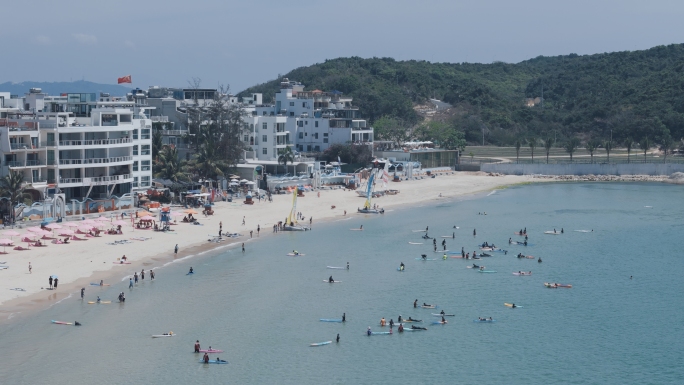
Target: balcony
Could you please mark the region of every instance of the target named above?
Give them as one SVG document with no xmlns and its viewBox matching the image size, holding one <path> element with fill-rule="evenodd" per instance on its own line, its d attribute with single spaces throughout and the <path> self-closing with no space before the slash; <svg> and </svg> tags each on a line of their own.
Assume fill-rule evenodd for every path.
<svg viewBox="0 0 684 385">
<path fill-rule="evenodd" d="M 33 178 L 32 184 L 33 183 L 35 184 L 40 183 L 47 183 L 47 179 L 45 178 Z"/>
<path fill-rule="evenodd" d="M 98 177 L 72 178 L 60 178 L 59 183 L 61 187 L 76 187 L 74 186 L 66 186 L 69 185 L 80 185 L 84 186 L 93 185 L 109 185 L 119 183 L 124 183 L 132 180 L 131 174 L 125 174 L 123 175 L 102 176 Z"/>
<path fill-rule="evenodd" d="M 121 138 L 117 139 L 106 139 L 84 140 L 74 140 L 60 141 L 59 144 L 60 147 L 78 146 L 105 146 L 121 144 L 128 144 L 132 143 L 132 139 L 128 138 Z"/>
<path fill-rule="evenodd" d="M 52 147 L 56 146 L 56 141 L 41 141 L 40 143 L 40 147 Z"/>
<path fill-rule="evenodd" d="M 45 166 L 46 162 L 42 160 L 28 160 L 24 161 L 6 161 L 5 164 L 6 166 L 11 168 L 26 167 L 32 167 Z"/>
<path fill-rule="evenodd" d="M 29 149 L 34 149 L 33 144 L 31 143 L 10 143 L 10 147 L 12 150 Z"/>
<path fill-rule="evenodd" d="M 128 156 L 124 156 L 122 157 L 100 158 L 74 159 L 60 159 L 59 162 L 60 165 L 70 165 L 93 164 L 103 164 L 125 162 L 132 161 L 132 157 Z"/>
</svg>

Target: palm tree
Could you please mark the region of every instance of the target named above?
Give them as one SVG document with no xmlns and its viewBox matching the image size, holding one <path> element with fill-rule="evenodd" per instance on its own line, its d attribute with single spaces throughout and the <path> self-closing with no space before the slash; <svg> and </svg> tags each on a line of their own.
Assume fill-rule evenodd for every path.
<svg viewBox="0 0 684 385">
<path fill-rule="evenodd" d="M 159 155 L 159 159 L 157 163 L 158 169 L 155 173 L 155 177 L 170 180 L 175 182 L 188 180 L 187 176 L 183 171 L 185 162 L 180 160 L 177 148 L 170 146 L 164 146 Z"/>
<path fill-rule="evenodd" d="M 587 142 L 586 147 L 587 150 L 590 154 L 591 159 L 591 163 L 593 163 L 593 156 L 596 149 L 600 147 L 600 143 L 597 139 L 592 139 Z"/>
<path fill-rule="evenodd" d="M 610 160 L 610 152 L 612 149 L 612 142 L 609 140 L 607 140 L 603 142 L 603 146 L 607 153 L 607 161 L 609 164 Z"/>
<path fill-rule="evenodd" d="M 628 154 L 628 163 L 630 163 L 630 156 L 631 150 L 634 145 L 635 144 L 633 139 L 630 137 L 629 137 L 625 139 L 624 144 L 627 150 Z"/>
<path fill-rule="evenodd" d="M 553 145 L 555 140 L 551 137 L 549 137 L 545 140 L 543 140 L 544 147 L 546 151 L 546 162 L 548 165 L 549 161 L 549 157 L 550 149 L 551 149 Z"/>
<path fill-rule="evenodd" d="M 519 155 L 522 144 L 522 142 L 520 139 L 516 139 L 515 143 L 516 153 L 516 163 L 518 163 L 519 159 Z"/>
<path fill-rule="evenodd" d="M 153 160 L 157 158 L 158 154 L 162 151 L 163 145 L 163 136 L 161 130 L 154 130 L 152 137 L 152 158 Z"/>
<path fill-rule="evenodd" d="M 573 137 L 566 143 L 565 147 L 565 151 L 569 153 L 571 162 L 572 162 L 573 158 L 573 154 L 579 146 L 580 142 L 578 138 L 574 137 Z"/>
<path fill-rule="evenodd" d="M 537 139 L 534 137 L 530 137 L 528 140 L 528 144 L 530 148 L 531 152 L 531 157 L 533 164 L 534 162 L 534 149 L 536 148 L 537 144 Z"/>
<path fill-rule="evenodd" d="M 660 147 L 664 154 L 663 162 L 665 162 L 668 154 L 673 148 L 674 146 L 674 141 L 670 135 L 666 135 L 662 137 L 662 142 Z"/>
<path fill-rule="evenodd" d="M 288 147 L 285 148 L 280 150 L 279 151 L 278 163 L 282 163 L 285 167 L 285 171 L 287 172 L 286 167 L 288 162 L 293 163 L 294 163 L 294 155 L 292 151 L 292 148 L 288 146 Z M 295 176 L 295 171 L 293 168 L 293 176 Z"/>
<path fill-rule="evenodd" d="M 646 158 L 647 152 L 650 148 L 651 143 L 650 142 L 648 138 L 649 137 L 644 137 L 640 143 L 639 142 L 640 149 L 644 151 L 644 161 L 646 161 Z"/>
<path fill-rule="evenodd" d="M 228 165 L 225 161 L 218 148 L 212 140 L 208 140 L 202 146 L 198 148 L 194 161 L 194 168 L 200 178 L 206 178 L 217 179 L 217 177 L 224 175 L 224 170 L 228 169 Z"/>
<path fill-rule="evenodd" d="M 18 203 L 18 199 L 23 193 L 24 187 L 23 185 L 24 181 L 24 177 L 22 173 L 11 170 L 9 174 L 1 178 L 0 179 L 0 187 L 3 191 L 3 195 L 8 194 L 10 198 L 11 214 L 11 219 L 14 224 L 15 219 L 15 215 L 14 206 Z"/>
</svg>

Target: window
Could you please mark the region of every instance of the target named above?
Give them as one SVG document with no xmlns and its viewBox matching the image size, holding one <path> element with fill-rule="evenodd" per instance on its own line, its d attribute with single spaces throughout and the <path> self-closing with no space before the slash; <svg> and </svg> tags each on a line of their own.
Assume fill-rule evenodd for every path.
<svg viewBox="0 0 684 385">
<path fill-rule="evenodd" d="M 318 121 L 315 121 L 315 126 L 317 129 L 319 122 Z"/>
<path fill-rule="evenodd" d="M 303 121 L 298 121 L 297 123 L 298 127 L 303 127 Z"/>
<path fill-rule="evenodd" d="M 136 161 L 133 164 L 133 171 L 137 171 L 139 170 L 138 163 L 140 162 Z"/>
<path fill-rule="evenodd" d="M 138 150 L 139 146 L 135 145 L 137 146 L 133 146 L 133 155 L 137 155 L 139 154 Z"/>
<path fill-rule="evenodd" d="M 150 161 L 148 160 L 146 161 L 142 161 L 141 166 L 141 171 L 149 171 L 150 169 Z"/>
<path fill-rule="evenodd" d="M 290 112 L 289 115 L 289 116 L 293 117 L 294 116 L 294 112 Z"/>
<path fill-rule="evenodd" d="M 302 107 L 305 108 L 306 108 L 306 102 L 302 102 Z"/>
<path fill-rule="evenodd" d="M 138 177 L 134 177 L 133 179 L 134 179 L 133 183 L 133 187 L 138 187 Z"/>
<path fill-rule="evenodd" d="M 140 155 L 150 155 L 150 145 L 142 145 Z"/>
<path fill-rule="evenodd" d="M 150 139 L 150 129 L 142 129 L 141 132 L 141 139 Z"/>
<path fill-rule="evenodd" d="M 138 138 L 138 130 L 133 130 L 133 133 L 132 138 L 135 140 L 139 139 Z"/>
<path fill-rule="evenodd" d="M 145 187 L 150 186 L 150 177 L 148 176 L 144 176 L 142 177 L 141 178 L 141 187 Z"/>
<path fill-rule="evenodd" d="M 266 122 L 263 122 L 262 125 L 262 129 L 267 129 L 267 125 L 268 126 Z"/>
<path fill-rule="evenodd" d="M 294 106 L 294 102 L 290 102 L 289 106 L 290 104 L 290 106 Z"/>
<path fill-rule="evenodd" d="M 320 148 L 317 144 L 314 148 L 314 151 L 320 151 Z"/>
<path fill-rule="evenodd" d="M 328 138 L 323 138 L 323 143 L 328 143 Z"/>
<path fill-rule="evenodd" d="M 328 133 L 323 133 L 323 137 L 328 137 Z"/>
<path fill-rule="evenodd" d="M 314 134 L 314 139 L 318 139 L 318 132 L 317 132 L 315 133 Z"/>
<path fill-rule="evenodd" d="M 307 145 L 307 151 L 310 152 L 311 150 L 312 145 L 311 147 L 311 145 Z"/>
<path fill-rule="evenodd" d="M 305 121 L 305 125 L 308 125 L 308 121 Z"/>
<path fill-rule="evenodd" d="M 250 124 L 249 126 L 251 127 L 249 128 L 252 132 L 254 129 L 254 124 Z"/>
<path fill-rule="evenodd" d="M 262 114 L 262 115 L 266 116 L 267 115 L 267 111 L 263 111 Z"/>
<path fill-rule="evenodd" d="M 299 132 L 298 135 L 299 135 L 299 139 L 303 139 L 304 138 L 304 134 L 303 132 Z"/>
<path fill-rule="evenodd" d="M 244 142 L 248 142 L 249 140 L 249 135 L 244 135 Z"/>
<path fill-rule="evenodd" d="M 262 150 L 262 154 L 265 155 L 269 154 L 268 153 L 267 148 L 263 148 Z"/>
<path fill-rule="evenodd" d="M 262 142 L 266 143 L 268 140 L 268 136 L 266 135 L 262 135 Z"/>
</svg>

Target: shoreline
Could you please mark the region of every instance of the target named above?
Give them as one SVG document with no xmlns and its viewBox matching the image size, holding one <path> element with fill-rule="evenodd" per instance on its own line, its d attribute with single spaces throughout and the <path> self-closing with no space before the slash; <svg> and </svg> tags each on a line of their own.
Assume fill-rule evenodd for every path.
<svg viewBox="0 0 684 385">
<path fill-rule="evenodd" d="M 241 243 L 250 244 L 261 238 L 276 235 L 268 227 L 279 221 L 272 219 L 276 208 L 280 216 L 288 213 L 291 206 L 290 194 L 274 195 L 274 203 L 263 202 L 250 206 L 225 202 L 216 202 L 214 216 L 198 218 L 204 226 L 184 224 L 175 225 L 183 234 L 177 233 L 170 239 L 165 237 L 172 235 L 148 231 L 148 234 L 159 235 L 149 240 L 125 245 L 128 250 L 141 245 L 140 256 L 131 257 L 133 263 L 124 267 L 111 265 L 93 265 L 80 271 L 82 275 L 60 282 L 59 291 L 43 290 L 44 284 L 28 293 L 11 298 L 5 293 L 0 293 L 0 324 L 9 323 L 49 308 L 72 296 L 79 296 L 81 287 L 86 287 L 86 297 L 89 293 L 89 283 L 103 280 L 113 286 L 119 284 L 135 271 L 157 269 L 195 257 L 216 253 L 223 249 L 240 247 Z M 472 197 L 489 191 L 542 182 L 557 182 L 562 180 L 524 176 L 488 176 L 484 173 L 467 173 L 461 172 L 427 179 L 390 184 L 391 188 L 400 189 L 400 194 L 376 199 L 379 206 L 396 210 L 398 206 L 412 205 L 447 199 Z M 353 211 L 353 206 L 360 206 L 363 200 L 352 191 L 340 189 L 320 191 L 321 197 L 317 197 L 318 191 L 305 193 L 306 197 L 298 199 L 298 210 L 308 217 L 314 216 L 314 226 L 345 218 L 343 212 L 346 208 L 349 220 L 358 214 Z M 247 217 L 246 221 L 251 222 L 254 217 L 264 233 L 258 236 L 254 228 L 254 237 L 250 239 L 248 226 L 243 228 L 242 236 L 238 238 L 226 238 L 220 243 L 207 242 L 207 233 L 216 233 L 212 229 L 217 229 L 220 221 L 242 222 L 242 216 Z M 124 251 L 121 245 L 110 249 L 105 249 L 96 256 L 86 253 L 91 258 L 116 260 L 119 250 Z M 86 241 L 72 245 L 50 245 L 47 249 L 69 251 L 68 246 L 86 247 Z M 124 227 L 125 236 L 141 236 L 142 229 L 133 231 L 130 227 Z M 12 271 L 14 280 L 29 277 L 28 271 L 20 272 Z M 174 257 L 172 248 L 176 241 L 181 245 L 178 256 Z M 18 294 L 7 289 L 16 285 L 4 283 L 1 288 L 11 294 Z M 340 201 L 345 207 L 330 208 L 329 203 Z M 22 256 L 21 261 L 27 263 L 35 257 L 26 258 Z M 115 239 L 116 236 L 107 235 L 102 237 L 106 240 Z M 72 257 L 69 265 L 80 262 Z M 22 253 L 17 252 L 2 256 L 9 260 L 8 256 Z M 69 257 L 52 255 L 52 259 Z M 3 270 L 0 274 L 5 274 L 10 270 Z M 160 251 L 159 246 L 169 251 Z M 228 232 L 240 232 L 228 229 Z M 427 188 L 428 193 L 422 193 Z"/>
</svg>

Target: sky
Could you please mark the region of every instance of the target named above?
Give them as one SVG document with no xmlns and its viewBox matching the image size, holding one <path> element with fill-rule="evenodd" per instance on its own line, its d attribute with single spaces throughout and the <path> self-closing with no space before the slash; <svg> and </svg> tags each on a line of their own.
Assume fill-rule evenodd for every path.
<svg viewBox="0 0 684 385">
<path fill-rule="evenodd" d="M 236 93 L 250 86 L 272 80 L 293 69 L 340 57 L 390 57 L 400 60 L 426 60 L 432 62 L 518 62 L 541 55 L 585 54 L 646 49 L 655 46 L 684 42 L 684 1 L 678 0 L 544 0 L 350 0 L 342 1 L 258 0 L 246 1 L 224 0 L 125 0 L 107 1 L 59 0 L 6 1 L 0 8 L 4 15 L 0 33 L 1 51 L 0 82 L 89 80 L 94 82 L 112 84 L 121 76 L 131 74 L 134 87 L 146 88 L 150 86 L 186 87 L 191 78 L 201 78 L 203 88 L 229 84 L 231 92 Z"/>
</svg>

